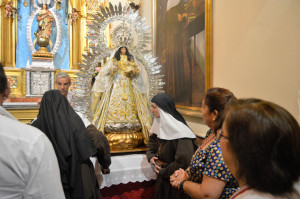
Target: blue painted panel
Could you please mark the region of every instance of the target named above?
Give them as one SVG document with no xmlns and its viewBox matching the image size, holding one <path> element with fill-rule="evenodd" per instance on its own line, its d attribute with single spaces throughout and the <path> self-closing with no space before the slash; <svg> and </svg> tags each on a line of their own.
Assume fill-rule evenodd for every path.
<svg viewBox="0 0 300 199">
<path fill-rule="evenodd" d="M 26 32 L 27 32 L 26 28 L 30 14 L 30 11 L 32 11 L 32 6 L 30 0 L 28 6 L 26 7 L 23 6 L 23 0 L 19 0 L 18 3 L 18 18 L 17 35 L 16 58 L 16 68 L 25 68 L 26 66 L 27 60 L 29 60 L 31 65 L 31 60 L 32 58 L 28 43 L 27 44 Z M 69 45 L 68 22 L 68 1 L 62 1 L 61 8 L 59 11 L 55 9 L 56 14 L 57 14 L 61 21 L 62 33 L 62 39 L 61 44 L 58 51 L 55 55 L 54 60 L 54 64 L 57 69 L 65 69 L 63 70 L 69 69 Z M 52 24 L 52 32 L 50 38 L 53 43 L 53 48 L 57 39 L 56 38 L 57 28 L 55 20 Z M 32 25 L 32 39 L 35 39 L 34 33 L 37 29 L 38 25 L 36 19 L 36 15 Z M 52 2 L 49 7 L 51 7 L 55 4 Z M 51 51 L 50 46 L 47 46 L 48 50 Z M 35 48 L 38 50 L 38 46 L 36 44 Z"/>
</svg>

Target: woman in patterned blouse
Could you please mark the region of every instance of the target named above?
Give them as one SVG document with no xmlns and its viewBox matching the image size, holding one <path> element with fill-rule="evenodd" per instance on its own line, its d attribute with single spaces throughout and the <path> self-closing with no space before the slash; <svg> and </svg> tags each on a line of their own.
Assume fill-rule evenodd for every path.
<svg viewBox="0 0 300 199">
<path fill-rule="evenodd" d="M 180 189 L 193 198 L 229 198 L 238 188 L 237 182 L 229 171 L 224 162 L 219 143 L 220 142 L 218 134 L 217 134 L 221 129 L 223 121 L 223 112 L 226 105 L 237 100 L 231 91 L 223 88 L 212 88 L 207 91 L 202 103 L 202 112 L 205 123 L 210 129 L 207 133 L 205 138 L 193 156 L 189 167 L 185 171 L 182 169 L 177 170 L 170 178 L 170 182 L 173 187 Z"/>
</svg>

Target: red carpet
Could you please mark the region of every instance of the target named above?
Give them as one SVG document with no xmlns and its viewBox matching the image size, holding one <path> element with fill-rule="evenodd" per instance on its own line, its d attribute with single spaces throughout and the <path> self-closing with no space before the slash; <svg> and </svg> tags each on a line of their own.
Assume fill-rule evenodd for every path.
<svg viewBox="0 0 300 199">
<path fill-rule="evenodd" d="M 155 186 L 155 180 L 151 180 L 151 181 L 138 182 L 125 184 L 113 185 L 109 187 L 102 188 L 100 191 L 103 199 L 152 199 L 154 198 Z"/>
</svg>

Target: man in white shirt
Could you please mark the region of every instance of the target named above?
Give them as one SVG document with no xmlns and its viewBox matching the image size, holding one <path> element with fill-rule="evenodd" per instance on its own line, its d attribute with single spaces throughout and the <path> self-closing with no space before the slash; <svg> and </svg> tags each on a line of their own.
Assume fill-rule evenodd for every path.
<svg viewBox="0 0 300 199">
<path fill-rule="evenodd" d="M 0 111 L 0 175 L 0 199 L 14 199 L 18 198 L 31 199 L 63 199 L 65 198 L 61 183 L 57 159 L 52 145 L 44 133 L 33 127 L 20 123 L 9 114 L 6 110 L 1 107 Z M 1 62 L 0 65 L 0 106 L 2 106 L 3 102 L 6 97 L 5 91 L 7 88 L 7 80 Z"/>
</svg>

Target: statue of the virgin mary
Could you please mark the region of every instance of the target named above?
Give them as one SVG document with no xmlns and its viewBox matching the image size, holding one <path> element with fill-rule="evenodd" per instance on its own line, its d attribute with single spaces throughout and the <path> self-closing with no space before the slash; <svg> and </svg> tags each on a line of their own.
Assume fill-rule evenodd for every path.
<svg viewBox="0 0 300 199">
<path fill-rule="evenodd" d="M 152 120 L 149 108 L 145 86 L 140 73 L 140 69 L 135 62 L 133 57 L 128 51 L 127 47 L 124 46 L 119 48 L 114 55 L 100 71 L 96 78 L 94 86 L 92 90 L 93 94 L 92 99 L 93 123 L 100 131 L 105 132 L 113 148 L 133 148 L 143 142 L 141 141 L 147 142 L 150 128 L 151 128 Z"/>
<path fill-rule="evenodd" d="M 152 118 L 148 99 L 160 92 L 163 92 L 163 83 L 160 71 L 161 66 L 157 64 L 157 58 L 153 57 L 147 47 L 152 41 L 150 29 L 142 18 L 135 12 L 127 6 L 122 7 L 121 3 L 114 6 L 110 3 L 108 7 L 100 7 L 100 11 L 94 17 L 94 22 L 88 25 L 90 35 L 87 37 L 91 46 L 91 51 L 82 57 L 86 58 L 79 64 L 83 73 L 79 74 L 75 82 L 76 102 L 77 110 L 87 116 L 98 129 L 105 134 L 113 150 L 124 150 L 136 148 L 143 143 L 147 143 L 152 122 Z M 102 66 L 97 77 L 91 91 L 90 87 L 90 82 L 96 66 L 101 62 Z M 110 27 L 110 42 L 105 35 L 106 27 Z M 107 45 L 111 42 L 111 46 Z"/>
</svg>

